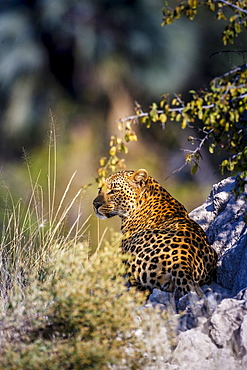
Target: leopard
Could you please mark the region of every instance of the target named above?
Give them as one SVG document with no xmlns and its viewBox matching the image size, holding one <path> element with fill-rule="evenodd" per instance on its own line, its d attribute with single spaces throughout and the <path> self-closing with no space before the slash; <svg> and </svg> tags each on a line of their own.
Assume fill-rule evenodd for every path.
<svg viewBox="0 0 247 370">
<path fill-rule="evenodd" d="M 178 201 L 153 178 L 148 173 L 144 168 L 136 171 L 122 170 L 112 174 L 106 179 L 104 187 L 99 188 L 98 194 L 93 202 L 93 208 L 96 215 L 101 219 L 107 219 L 118 215 L 121 220 L 122 241 L 120 247 L 124 254 L 129 255 L 128 264 L 129 283 L 138 289 L 151 291 L 155 288 L 172 293 L 177 292 L 181 296 L 193 291 L 198 292 L 201 286 L 210 283 L 215 272 L 217 261 L 217 254 L 213 247 L 209 244 L 204 230 L 193 220 L 189 216 L 184 206 Z"/>
</svg>

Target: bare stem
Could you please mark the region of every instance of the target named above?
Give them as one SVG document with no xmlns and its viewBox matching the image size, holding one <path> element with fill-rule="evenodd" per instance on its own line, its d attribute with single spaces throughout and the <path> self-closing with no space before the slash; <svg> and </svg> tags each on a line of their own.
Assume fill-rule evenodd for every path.
<svg viewBox="0 0 247 370">
<path fill-rule="evenodd" d="M 234 4 L 231 3 L 231 2 L 224 0 L 215 0 L 215 2 L 220 2 L 231 7 L 232 7 L 245 14 L 247 14 L 247 11 Z"/>
</svg>

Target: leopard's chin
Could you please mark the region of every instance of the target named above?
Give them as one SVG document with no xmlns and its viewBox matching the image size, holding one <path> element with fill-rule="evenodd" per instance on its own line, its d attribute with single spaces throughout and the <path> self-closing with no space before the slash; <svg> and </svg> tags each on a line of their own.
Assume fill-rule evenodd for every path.
<svg viewBox="0 0 247 370">
<path fill-rule="evenodd" d="M 96 216 L 100 219 L 107 219 L 108 217 L 107 216 L 102 214 L 98 212 L 95 212 Z"/>
<path fill-rule="evenodd" d="M 111 218 L 117 215 L 119 215 L 117 211 L 108 212 L 104 213 L 104 214 L 100 212 L 100 210 L 95 207 L 94 206 L 94 211 L 97 217 L 101 219 L 106 219 Z"/>
</svg>

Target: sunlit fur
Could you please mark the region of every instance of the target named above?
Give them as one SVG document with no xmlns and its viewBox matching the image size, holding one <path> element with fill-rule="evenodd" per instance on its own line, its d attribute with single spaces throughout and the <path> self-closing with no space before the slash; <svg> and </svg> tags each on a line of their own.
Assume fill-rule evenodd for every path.
<svg viewBox="0 0 247 370">
<path fill-rule="evenodd" d="M 217 255 L 213 248 L 208 244 L 205 233 L 199 225 L 190 219 L 184 206 L 172 197 L 161 185 L 148 175 L 147 170 L 141 169 L 137 171 L 120 171 L 108 177 L 104 191 L 100 189 L 98 195 L 93 202 L 94 210 L 97 216 L 103 219 L 118 215 L 121 219 L 121 230 L 123 234 L 123 239 L 121 247 L 124 253 L 128 252 L 136 258 L 129 259 L 130 283 L 141 289 L 147 289 L 159 288 L 163 290 L 172 291 L 177 288 L 183 295 L 197 286 L 209 283 L 217 261 Z"/>
</svg>

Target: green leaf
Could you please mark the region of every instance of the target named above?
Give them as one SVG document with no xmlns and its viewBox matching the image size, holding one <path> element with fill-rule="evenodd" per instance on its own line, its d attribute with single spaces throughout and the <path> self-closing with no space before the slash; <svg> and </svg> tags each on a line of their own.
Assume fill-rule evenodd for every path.
<svg viewBox="0 0 247 370">
<path fill-rule="evenodd" d="M 167 115 L 163 113 L 161 115 L 160 113 L 159 120 L 163 123 L 165 123 L 167 120 Z"/>
<path fill-rule="evenodd" d="M 116 146 L 112 146 L 109 151 L 110 156 L 114 156 L 116 153 Z"/>
<path fill-rule="evenodd" d="M 187 121 L 186 118 L 184 118 L 181 124 L 181 128 L 184 129 L 185 129 L 187 125 Z"/>
<path fill-rule="evenodd" d="M 198 168 L 198 164 L 196 163 L 192 166 L 191 170 L 191 174 L 194 175 L 196 172 Z"/>
<path fill-rule="evenodd" d="M 221 164 L 222 167 L 224 167 L 228 165 L 229 163 L 229 161 L 227 160 L 223 160 Z"/>
<path fill-rule="evenodd" d="M 214 146 L 215 148 L 214 144 L 210 144 L 209 147 L 209 153 L 213 154 L 214 152 Z"/>
</svg>

